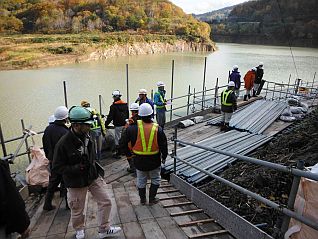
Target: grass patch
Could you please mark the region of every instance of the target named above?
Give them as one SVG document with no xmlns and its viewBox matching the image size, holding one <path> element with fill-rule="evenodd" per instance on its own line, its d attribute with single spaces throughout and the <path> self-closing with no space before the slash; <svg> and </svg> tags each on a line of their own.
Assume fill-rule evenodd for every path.
<svg viewBox="0 0 318 239">
<path fill-rule="evenodd" d="M 73 48 L 72 47 L 60 46 L 58 47 L 48 47 L 46 48 L 48 52 L 52 53 L 53 54 L 68 54 L 73 52 Z"/>
</svg>

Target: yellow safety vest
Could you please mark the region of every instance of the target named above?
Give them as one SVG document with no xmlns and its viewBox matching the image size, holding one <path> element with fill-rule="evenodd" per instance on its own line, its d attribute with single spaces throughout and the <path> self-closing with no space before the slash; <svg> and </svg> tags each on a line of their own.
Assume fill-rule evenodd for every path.
<svg viewBox="0 0 318 239">
<path fill-rule="evenodd" d="M 159 153 L 159 148 L 157 140 L 158 124 L 154 123 L 143 123 L 142 120 L 137 120 L 138 132 L 137 139 L 135 144 L 132 149 L 133 153 L 137 154 L 138 155 L 154 155 L 158 153 Z"/>
<path fill-rule="evenodd" d="M 224 90 L 222 93 L 222 95 L 221 104 L 225 106 L 231 106 L 234 104 L 232 103 L 227 103 L 228 96 L 233 92 L 232 90 L 226 91 L 228 90 Z"/>
<path fill-rule="evenodd" d="M 160 99 L 162 102 L 163 104 L 164 102 L 164 100 L 161 94 L 159 93 L 161 92 L 155 92 L 155 94 L 159 94 Z M 165 105 L 160 106 L 156 105 L 156 108 L 159 109 L 165 108 Z"/>
</svg>

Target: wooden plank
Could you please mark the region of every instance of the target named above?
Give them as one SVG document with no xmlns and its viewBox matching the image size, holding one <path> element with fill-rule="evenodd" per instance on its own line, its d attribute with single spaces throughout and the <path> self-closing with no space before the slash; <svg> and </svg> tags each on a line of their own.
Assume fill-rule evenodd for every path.
<svg viewBox="0 0 318 239">
<path fill-rule="evenodd" d="M 65 235 L 67 231 L 71 215 L 71 211 L 70 210 L 66 210 L 65 205 L 65 199 L 63 199 L 60 207 L 59 208 L 57 213 L 52 224 L 52 225 L 49 230 L 48 235 L 52 235 L 61 234 Z"/>
<path fill-rule="evenodd" d="M 228 233 L 228 231 L 226 230 L 222 230 L 213 232 L 202 233 L 191 235 L 189 235 L 189 238 L 197 238 L 209 236 L 222 234 L 224 233 Z"/>
<path fill-rule="evenodd" d="M 62 234 L 58 234 L 50 235 L 44 238 L 49 239 L 64 239 L 65 237 L 65 233 L 60 233 Z"/>
<path fill-rule="evenodd" d="M 154 219 L 150 219 L 145 221 L 140 222 L 141 227 L 144 233 L 146 238 L 149 239 L 166 239 L 166 237 L 165 235 L 158 224 Z"/>
<path fill-rule="evenodd" d="M 163 208 L 176 207 L 178 207 L 187 205 L 191 205 L 194 203 L 192 202 L 183 202 L 179 203 L 175 203 L 163 205 Z"/>
<path fill-rule="evenodd" d="M 19 190 L 19 192 L 23 200 L 26 201 L 29 196 L 29 192 L 27 184 L 26 186 L 25 186 Z"/>
<path fill-rule="evenodd" d="M 163 188 L 172 187 L 174 186 L 169 184 L 167 185 L 160 185 L 159 188 Z"/>
<path fill-rule="evenodd" d="M 164 233 L 167 239 L 179 239 L 188 238 L 188 237 L 178 226 L 172 218 L 168 217 L 162 217 L 156 219 L 161 229 Z"/>
<path fill-rule="evenodd" d="M 130 222 L 128 223 L 124 223 L 122 226 L 124 234 L 127 239 L 146 239 L 146 238 L 140 224 L 137 222 Z"/>
<path fill-rule="evenodd" d="M 157 192 L 157 194 L 162 194 L 167 193 L 180 192 L 178 191 L 180 190 L 175 189 L 171 190 L 161 191 Z"/>
<path fill-rule="evenodd" d="M 170 216 L 174 217 L 177 216 L 185 215 L 189 214 L 198 213 L 204 212 L 204 210 L 202 209 L 197 209 L 193 210 L 190 210 L 181 212 L 171 213 L 170 212 Z"/>
<path fill-rule="evenodd" d="M 185 227 L 195 225 L 206 223 L 215 222 L 215 220 L 210 218 L 207 219 L 199 220 L 187 222 L 178 224 L 179 227 Z"/>
<path fill-rule="evenodd" d="M 169 215 L 168 211 L 165 209 L 159 204 L 156 204 L 148 207 L 150 211 L 154 218 L 168 217 Z"/>
<path fill-rule="evenodd" d="M 126 192 L 124 188 L 116 188 L 112 191 L 114 191 L 116 201 L 118 209 L 118 213 L 120 218 L 121 223 L 124 223 L 137 221 L 137 219 L 133 208 L 131 202 L 130 202 L 128 193 Z"/>
<path fill-rule="evenodd" d="M 172 196 L 160 198 L 159 197 L 160 201 L 166 200 L 169 200 L 181 198 L 185 198 L 187 196 L 183 195 L 179 195 L 175 196 Z"/>
<path fill-rule="evenodd" d="M 36 237 L 45 237 L 47 234 L 52 224 L 54 219 L 62 200 L 60 197 L 57 197 L 55 196 L 52 202 L 52 204 L 57 206 L 58 207 L 54 210 L 48 211 L 42 211 L 42 213 L 38 219 L 38 220 L 34 226 L 31 233 L 31 237 L 29 238 Z"/>
</svg>

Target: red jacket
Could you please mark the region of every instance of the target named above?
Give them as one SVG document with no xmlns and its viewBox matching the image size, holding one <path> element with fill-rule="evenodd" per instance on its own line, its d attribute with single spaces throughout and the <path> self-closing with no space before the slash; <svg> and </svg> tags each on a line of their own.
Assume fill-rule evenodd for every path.
<svg viewBox="0 0 318 239">
<path fill-rule="evenodd" d="M 253 88 L 254 84 L 255 76 L 255 72 L 251 70 L 250 70 L 245 74 L 244 79 L 245 85 L 245 89 L 250 90 Z"/>
</svg>

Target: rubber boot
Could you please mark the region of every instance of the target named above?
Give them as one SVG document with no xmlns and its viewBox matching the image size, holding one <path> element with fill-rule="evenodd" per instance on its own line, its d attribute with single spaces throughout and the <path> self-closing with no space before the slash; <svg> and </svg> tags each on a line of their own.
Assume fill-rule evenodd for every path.
<svg viewBox="0 0 318 239">
<path fill-rule="evenodd" d="M 248 97 L 249 100 L 251 97 L 251 95 L 250 94 L 247 95 Z"/>
<path fill-rule="evenodd" d="M 252 97 L 256 97 L 256 92 L 253 88 L 253 93 Z"/>
<path fill-rule="evenodd" d="M 157 191 L 159 187 L 159 185 L 157 185 L 151 184 L 149 191 L 149 205 L 153 205 L 159 202 L 160 201 L 159 198 L 156 198 Z"/>
<path fill-rule="evenodd" d="M 230 123 L 225 123 L 225 132 L 230 131 L 231 130 L 229 124 Z"/>
<path fill-rule="evenodd" d="M 139 195 L 140 197 L 140 201 L 141 205 L 145 205 L 146 203 L 146 188 L 138 188 Z"/>
<path fill-rule="evenodd" d="M 117 145 L 116 148 L 113 154 L 113 158 L 118 159 L 120 159 L 120 155 L 119 148 Z"/>
<path fill-rule="evenodd" d="M 247 95 L 244 95 L 244 97 L 243 101 L 247 101 Z"/>
<path fill-rule="evenodd" d="M 70 210 L 70 208 L 68 204 L 67 196 L 65 196 L 65 208 L 66 210 Z"/>
<path fill-rule="evenodd" d="M 45 202 L 43 208 L 43 210 L 50 211 L 55 209 L 56 207 L 52 205 L 52 201 L 54 196 L 54 191 L 53 193 L 48 191 L 47 192 L 45 198 Z"/>
<path fill-rule="evenodd" d="M 225 123 L 223 122 L 221 122 L 220 130 L 223 131 L 227 130 L 226 129 Z"/>
</svg>

